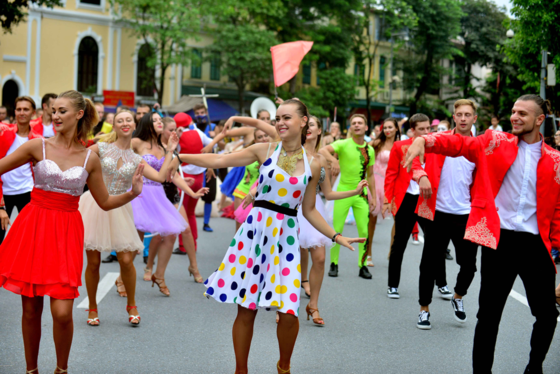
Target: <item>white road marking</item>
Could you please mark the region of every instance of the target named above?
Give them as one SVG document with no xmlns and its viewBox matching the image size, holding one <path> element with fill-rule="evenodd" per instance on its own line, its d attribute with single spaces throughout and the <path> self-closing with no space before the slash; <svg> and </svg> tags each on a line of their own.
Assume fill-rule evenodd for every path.
<svg viewBox="0 0 560 374">
<path fill-rule="evenodd" d="M 98 305 L 101 301 L 111 289 L 114 285 L 115 282 L 119 275 L 119 272 L 109 272 L 101 279 L 99 283 L 96 297 L 97 301 Z M 76 306 L 79 308 L 85 309 L 89 307 L 89 298 L 87 297 Z"/>
<path fill-rule="evenodd" d="M 418 234 L 420 235 L 418 235 L 418 240 L 422 243 L 424 243 L 424 239 L 423 235 Z"/>
</svg>

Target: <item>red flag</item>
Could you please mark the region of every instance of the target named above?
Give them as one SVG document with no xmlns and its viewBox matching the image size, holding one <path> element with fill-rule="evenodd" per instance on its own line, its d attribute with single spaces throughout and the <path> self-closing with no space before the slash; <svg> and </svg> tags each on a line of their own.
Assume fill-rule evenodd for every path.
<svg viewBox="0 0 560 374">
<path fill-rule="evenodd" d="M 500 80 L 500 74 L 498 71 L 497 80 L 497 88 L 495 89 L 499 90 Z"/>
<path fill-rule="evenodd" d="M 271 51 L 275 86 L 279 87 L 287 82 L 296 75 L 299 70 L 299 66 L 304 57 L 312 49 L 313 42 L 302 41 L 285 43 L 271 47 Z"/>
</svg>

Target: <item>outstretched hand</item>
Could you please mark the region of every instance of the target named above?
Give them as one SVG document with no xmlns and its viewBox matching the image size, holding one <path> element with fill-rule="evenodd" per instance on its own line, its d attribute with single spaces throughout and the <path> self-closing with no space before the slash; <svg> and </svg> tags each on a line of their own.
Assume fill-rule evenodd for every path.
<svg viewBox="0 0 560 374">
<path fill-rule="evenodd" d="M 196 199 L 197 198 L 203 197 L 205 195 L 209 192 L 209 188 L 208 187 L 204 187 L 200 189 L 192 196 L 192 197 Z"/>
<path fill-rule="evenodd" d="M 340 235 L 336 237 L 336 243 L 349 249 L 352 251 L 356 251 L 355 250 L 351 245 L 351 244 L 356 243 L 364 243 L 366 240 L 366 238 L 348 238 Z"/>
<path fill-rule="evenodd" d="M 172 152 L 174 152 L 176 149 L 178 145 L 179 141 L 178 135 L 174 132 L 172 132 L 170 137 L 168 141 L 167 147 L 167 151 Z"/>
<path fill-rule="evenodd" d="M 132 191 L 135 196 L 137 196 L 141 194 L 143 186 L 143 178 L 144 164 L 140 163 L 133 177 L 132 184 Z"/>
<path fill-rule="evenodd" d="M 222 133 L 225 135 L 227 135 L 227 131 L 230 130 L 233 125 L 234 121 L 233 122 L 233 117 L 230 117 L 226 122 L 223 127 Z"/>
<path fill-rule="evenodd" d="M 422 137 L 417 137 L 408 149 L 405 158 L 404 167 L 410 172 L 414 158 L 420 157 L 420 163 L 424 165 L 425 143 L 425 139 Z"/>
</svg>

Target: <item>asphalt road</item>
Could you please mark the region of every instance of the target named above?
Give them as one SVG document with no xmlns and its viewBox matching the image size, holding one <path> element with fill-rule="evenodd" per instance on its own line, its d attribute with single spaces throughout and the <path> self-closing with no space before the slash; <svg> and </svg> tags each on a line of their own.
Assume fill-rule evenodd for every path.
<svg viewBox="0 0 560 374">
<path fill-rule="evenodd" d="M 418 267 L 422 247 L 409 244 L 404 259 L 399 301 L 386 298 L 387 256 L 392 220 L 386 220 L 378 226 L 373 243 L 373 281 L 358 278 L 357 253 L 342 249 L 338 278 L 325 277 L 319 306 L 326 325 L 319 328 L 300 314 L 300 330 L 292 361 L 292 372 L 309 374 L 340 373 L 471 373 L 471 354 L 480 279 L 477 275 L 465 300 L 468 321 L 462 325 L 455 321 L 450 303 L 436 296 L 431 307 L 432 330 L 424 331 L 416 328 L 418 309 Z M 130 374 L 167 373 L 233 373 L 235 368 L 231 329 L 236 313 L 236 305 L 222 305 L 203 296 L 204 286 L 195 283 L 188 275 L 187 257 L 174 255 L 168 268 L 166 279 L 172 297 L 166 298 L 148 283 L 142 281 L 142 259 L 138 256 L 136 264 L 138 274 L 137 303 L 142 319 L 141 326 L 135 329 L 129 325 L 125 309 L 126 299 L 120 298 L 113 287 L 99 304 L 101 326 L 93 328 L 86 325 L 87 312 L 76 307 L 86 296 L 85 286 L 81 287 L 74 311 L 75 332 L 69 367 L 69 373 L 115 373 Z M 522 373 L 528 360 L 530 336 L 534 320 L 528 307 L 511 296 L 505 308 L 496 350 L 494 373 Z M 21 314 L 20 297 L 0 288 L 0 374 L 25 373 L 25 364 L 20 322 Z M 275 373 L 278 354 L 274 312 L 260 311 L 257 317 L 249 364 L 250 373 Z M 234 233 L 234 221 L 220 218 L 210 221 L 215 233 L 200 232 L 198 257 L 201 273 L 206 277 L 218 266 Z M 41 373 L 53 372 L 56 365 L 49 305 L 46 301 L 43 318 L 43 333 L 39 364 Z M 544 373 L 560 373 L 560 335 L 556 334 L 544 367 Z M 458 268 L 454 261 L 447 261 L 448 281 L 452 289 Z M 101 266 L 101 277 L 118 270 L 118 264 L 112 263 Z M 357 236 L 356 226 L 346 226 L 345 235 Z M 513 289 L 523 297 L 525 291 L 519 279 Z M 301 310 L 308 303 L 304 295 Z"/>
</svg>

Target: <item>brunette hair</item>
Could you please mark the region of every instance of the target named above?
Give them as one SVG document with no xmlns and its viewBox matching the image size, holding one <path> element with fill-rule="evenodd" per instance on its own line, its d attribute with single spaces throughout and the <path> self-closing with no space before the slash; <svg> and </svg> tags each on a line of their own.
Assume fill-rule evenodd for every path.
<svg viewBox="0 0 560 374">
<path fill-rule="evenodd" d="M 265 109 L 262 109 L 258 111 L 257 114 L 257 119 L 259 119 L 261 113 L 263 112 L 267 112 L 269 115 L 270 117 L 270 113 L 269 111 Z"/>
<path fill-rule="evenodd" d="M 409 119 L 410 127 L 411 128 L 414 130 L 419 122 L 430 122 L 429 117 L 426 115 L 422 113 L 416 113 Z"/>
<path fill-rule="evenodd" d="M 307 117 L 307 121 L 306 121 L 301 133 L 301 143 L 302 147 L 305 144 L 307 131 L 308 131 L 308 127 L 309 113 L 307 108 L 305 104 L 301 101 L 297 99 L 289 99 L 284 101 L 280 106 L 284 105 L 293 104 L 296 106 L 296 112 L 299 116 L 300 118 Z"/>
<path fill-rule="evenodd" d="M 320 131 L 319 135 L 318 135 L 316 144 L 315 149 L 316 153 L 321 148 L 321 144 L 323 129 L 323 125 L 321 121 L 315 116 L 314 115 L 310 115 L 309 118 L 315 120 Z"/>
<path fill-rule="evenodd" d="M 463 105 L 471 106 L 475 115 L 477 114 L 477 107 L 475 103 L 472 100 L 468 99 L 460 99 L 456 101 L 455 100 L 454 107 L 455 111 L 459 106 L 465 106 Z"/>
<path fill-rule="evenodd" d="M 27 96 L 20 96 L 16 98 L 14 104 L 14 110 L 17 105 L 18 102 L 26 101 L 30 103 L 34 112 L 36 110 L 36 106 L 35 102 L 31 97 Z"/>
<path fill-rule="evenodd" d="M 365 125 L 368 126 L 368 122 L 366 117 L 362 114 L 356 114 L 352 115 L 350 119 L 350 123 L 352 123 L 352 120 L 355 118 L 359 118 L 363 119 Z"/>
<path fill-rule="evenodd" d="M 164 117 L 163 116 L 162 121 L 164 125 L 164 129 L 166 128 L 168 124 L 173 123 L 175 123 L 175 120 L 171 117 Z"/>
<path fill-rule="evenodd" d="M 380 152 L 387 140 L 387 138 L 384 131 L 382 130 L 379 135 L 378 141 L 373 143 L 378 143 L 374 145 L 374 149 L 376 156 Z M 394 123 L 393 124 L 396 130 L 394 142 L 400 140 L 400 130 L 398 125 L 398 121 L 396 118 L 390 117 L 386 119 L 385 120 L 383 126 L 388 122 Z"/>
<path fill-rule="evenodd" d="M 151 112 L 144 115 L 140 120 L 136 129 L 133 134 L 133 138 L 138 138 L 143 141 L 151 143 L 155 143 L 160 147 L 164 148 L 161 140 L 161 133 L 159 136 L 156 132 L 153 125 L 153 115 L 158 113 Z"/>
<path fill-rule="evenodd" d="M 42 109 L 43 105 L 48 103 L 50 99 L 56 99 L 58 96 L 56 94 L 52 93 L 48 93 L 44 95 L 43 96 L 41 102 L 41 107 Z"/>
<path fill-rule="evenodd" d="M 111 133 L 101 135 L 99 139 L 99 142 L 113 143 L 114 142 L 118 139 L 118 136 L 114 129 L 110 132 Z M 115 114 L 113 121 L 114 125 L 116 122 L 117 117 L 124 113 L 128 113 L 132 115 L 132 116 L 134 120 L 134 114 L 132 111 L 128 110 L 123 110 L 117 114 Z"/>
<path fill-rule="evenodd" d="M 62 93 L 57 98 L 66 98 L 70 100 L 75 109 L 84 111 L 82 118 L 78 120 L 77 129 L 77 139 L 87 143 L 88 138 L 94 126 L 98 124 L 99 120 L 98 114 L 91 99 L 84 98 L 82 94 L 74 90 L 70 90 Z"/>
<path fill-rule="evenodd" d="M 549 100 L 545 100 L 541 97 L 538 95 L 530 94 L 526 94 L 528 95 L 523 95 L 516 100 L 519 101 L 531 101 L 535 102 L 542 112 L 536 115 L 544 114 L 545 116 L 551 113 L 551 107 L 550 102 Z"/>
<path fill-rule="evenodd" d="M 203 104 L 197 104 L 195 105 L 194 105 L 193 109 L 193 113 L 197 111 L 197 110 L 204 109 L 207 113 L 207 109 L 205 105 Z"/>
</svg>

